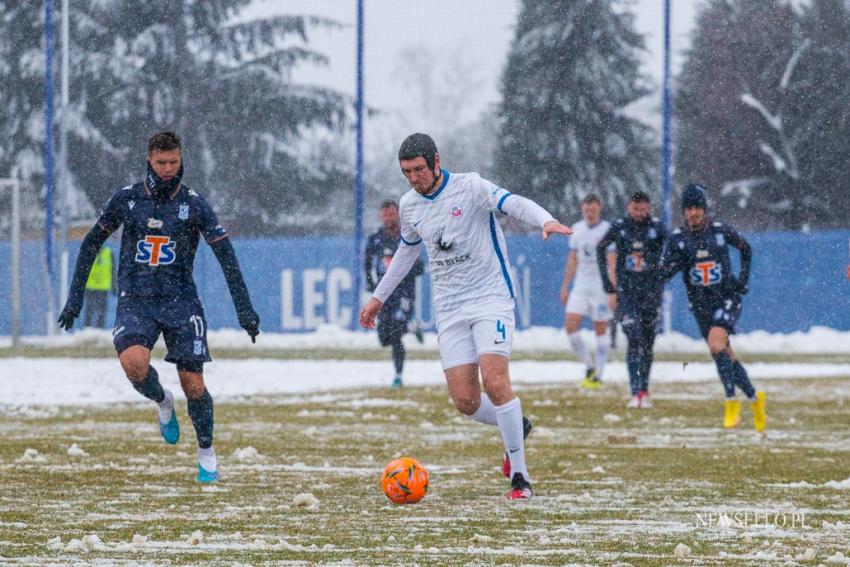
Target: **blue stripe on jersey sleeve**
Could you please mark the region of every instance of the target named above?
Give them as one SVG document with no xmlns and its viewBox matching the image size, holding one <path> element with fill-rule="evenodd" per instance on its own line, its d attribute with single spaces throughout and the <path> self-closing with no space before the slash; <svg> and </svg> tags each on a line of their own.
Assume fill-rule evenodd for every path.
<svg viewBox="0 0 850 567">
<path fill-rule="evenodd" d="M 505 213 L 502 209 L 502 205 L 506 199 L 513 194 L 509 192 L 505 192 L 507 193 L 501 197 L 497 205 L 497 208 L 500 212 Z"/>
<path fill-rule="evenodd" d="M 502 273 L 507 285 L 511 298 L 514 298 L 515 296 L 510 277 L 503 255 L 498 242 L 494 213 L 490 212 L 490 226 L 491 236 L 495 251 L 501 267 Z"/>
<path fill-rule="evenodd" d="M 403 236 L 400 236 L 401 241 L 405 243 L 407 245 L 412 246 L 417 245 L 422 242 L 421 238 L 418 240 L 414 242 L 407 241 Z"/>
</svg>

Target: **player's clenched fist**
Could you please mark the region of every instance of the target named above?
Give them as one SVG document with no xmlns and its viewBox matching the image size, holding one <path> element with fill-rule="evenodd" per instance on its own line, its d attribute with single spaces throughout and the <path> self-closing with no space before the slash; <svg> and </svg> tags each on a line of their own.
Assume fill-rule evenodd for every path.
<svg viewBox="0 0 850 567">
<path fill-rule="evenodd" d="M 363 328 L 370 329 L 374 328 L 377 315 L 383 306 L 382 302 L 372 296 L 369 300 L 360 313 L 360 324 Z"/>
</svg>

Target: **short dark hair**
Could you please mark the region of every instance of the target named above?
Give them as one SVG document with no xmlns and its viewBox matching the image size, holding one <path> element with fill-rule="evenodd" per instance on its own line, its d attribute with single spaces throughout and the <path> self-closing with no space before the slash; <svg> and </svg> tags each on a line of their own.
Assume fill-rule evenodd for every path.
<svg viewBox="0 0 850 567">
<path fill-rule="evenodd" d="M 394 208 L 399 209 L 398 204 L 396 201 L 392 200 L 387 200 L 382 202 L 380 206 L 380 210 L 382 210 L 390 208 Z"/>
<path fill-rule="evenodd" d="M 176 133 L 169 131 L 162 131 L 151 136 L 148 142 L 148 153 L 149 155 L 156 151 L 163 151 L 163 152 L 183 149 L 182 148 L 180 138 Z"/>
<path fill-rule="evenodd" d="M 651 203 L 649 195 L 643 191 L 634 191 L 630 197 L 629 201 L 637 203 Z"/>
<path fill-rule="evenodd" d="M 600 205 L 602 204 L 599 196 L 594 193 L 589 193 L 585 195 L 581 201 L 581 205 L 596 203 Z"/>
</svg>

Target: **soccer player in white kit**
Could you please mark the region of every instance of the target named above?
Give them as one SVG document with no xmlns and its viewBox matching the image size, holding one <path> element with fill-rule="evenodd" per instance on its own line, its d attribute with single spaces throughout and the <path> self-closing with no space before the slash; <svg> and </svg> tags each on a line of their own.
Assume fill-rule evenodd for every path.
<svg viewBox="0 0 850 567">
<path fill-rule="evenodd" d="M 597 261 L 596 246 L 610 228 L 610 223 L 601 219 L 602 204 L 598 196 L 591 193 L 582 198 L 581 209 L 583 220 L 573 225 L 569 243 L 569 253 L 560 295 L 561 302 L 565 304 L 565 327 L 571 345 L 576 354 L 586 365 L 586 374 L 580 386 L 589 389 L 599 389 L 602 385 L 602 380 L 609 349 L 606 334 L 611 312 L 608 306 L 608 295 L 604 291 Z M 596 337 L 595 362 L 580 335 L 581 323 L 585 317 L 591 320 Z M 616 255 L 612 246 L 609 250 L 609 279 L 616 281 L 613 268 Z"/>
<path fill-rule="evenodd" d="M 544 240 L 551 234 L 571 234 L 570 228 L 559 223 L 544 209 L 530 200 L 513 194 L 473 173 L 452 173 L 440 167 L 440 158 L 434 141 L 427 134 L 415 133 L 404 140 L 399 151 L 400 168 L 412 187 L 400 200 L 401 242 L 386 273 L 360 315 L 360 324 L 371 329 L 383 303 L 420 256 L 420 243 L 425 245 L 428 256 L 441 359 L 451 399 L 458 410 L 475 421 L 499 427 L 508 459 L 504 469 L 511 480 L 511 488 L 505 496 L 509 499 L 529 499 L 533 494 L 524 455 L 524 421 L 520 401 L 512 391 L 508 369 L 514 326 L 514 292 L 505 240 L 495 215 L 505 214 L 541 228 Z"/>
</svg>

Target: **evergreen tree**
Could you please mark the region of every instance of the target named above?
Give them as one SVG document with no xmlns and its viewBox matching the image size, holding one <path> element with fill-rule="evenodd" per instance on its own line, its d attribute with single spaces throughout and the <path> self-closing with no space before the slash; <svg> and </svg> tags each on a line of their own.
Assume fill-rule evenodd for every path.
<svg viewBox="0 0 850 567">
<path fill-rule="evenodd" d="M 800 61 L 809 46 L 799 33 L 798 18 L 789 3 L 767 0 L 710 0 L 699 15 L 691 47 L 679 81 L 675 102 L 676 148 L 676 173 L 680 182 L 701 181 L 713 188 L 712 201 L 718 215 L 743 227 L 760 228 L 799 226 L 812 212 L 804 205 L 812 188 L 801 174 L 801 148 L 797 133 L 800 116 Z"/>
<path fill-rule="evenodd" d="M 801 17 L 802 35 L 811 44 L 800 56 L 799 70 L 795 73 L 794 92 L 799 116 L 796 133 L 800 148 L 799 153 L 800 171 L 808 190 L 802 199 L 804 210 L 813 212 L 808 222 L 816 228 L 847 227 L 850 219 L 850 200 L 846 193 L 850 172 L 850 107 L 847 102 L 850 98 L 850 5 L 844 0 L 813 0 Z"/>
<path fill-rule="evenodd" d="M 639 73 L 639 57 L 644 41 L 633 29 L 633 18 L 626 3 L 616 0 L 524 0 L 502 83 L 503 101 L 500 108 L 501 137 L 494 164 L 494 180 L 539 202 L 561 218 L 572 219 L 577 216 L 580 197 L 589 192 L 598 192 L 606 204 L 619 210 L 630 193 L 637 189 L 657 193 L 657 158 L 650 129 L 627 115 L 626 107 L 649 92 L 645 78 Z"/>
<path fill-rule="evenodd" d="M 304 142 L 305 133 L 323 130 L 339 131 L 346 126 L 345 99 L 331 90 L 294 85 L 290 78 L 296 65 L 323 64 L 326 58 L 308 47 L 308 30 L 316 26 L 336 26 L 329 20 L 299 16 L 268 17 L 250 21 L 237 20 L 240 12 L 251 0 L 82 0 L 74 5 L 71 16 L 71 70 L 72 100 L 69 162 L 74 181 L 99 207 L 116 187 L 144 174 L 146 139 L 156 130 L 173 129 L 183 137 L 187 184 L 204 193 L 245 231 L 264 232 L 298 225 L 299 212 L 319 210 L 333 199 L 340 187 L 350 188 L 352 175 L 348 168 L 339 169 L 325 155 L 317 159 Z M 1 165 L 36 163 L 27 156 L 40 155 L 43 132 L 38 127 L 43 108 L 32 91 L 43 90 L 43 56 L 40 3 L 0 0 L 0 15 L 4 16 L 4 35 L 0 47 L 2 60 L 13 64 L 0 67 L 0 78 L 14 86 L 2 115 L 2 128 L 10 141 L 0 155 Z M 29 166 L 30 179 L 44 172 Z"/>
<path fill-rule="evenodd" d="M 0 81 L 2 85 L 0 111 L 0 177 L 12 176 L 27 179 L 42 175 L 44 170 L 41 146 L 43 145 L 44 114 L 43 110 L 45 57 L 43 42 L 43 4 L 36 2 L 16 2 L 9 0 L 1 0 L 0 5 L 0 19 L 2 26 L 0 37 Z"/>
</svg>

